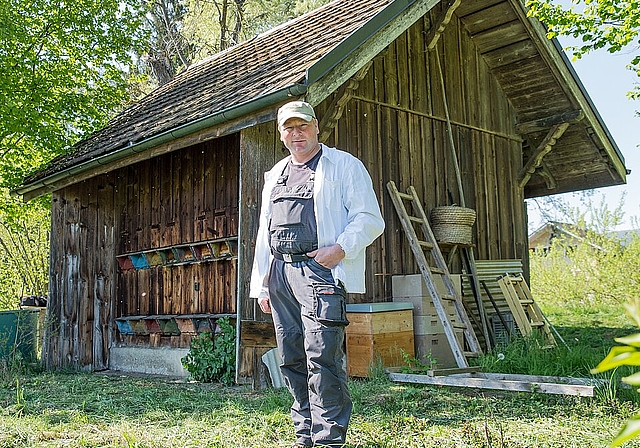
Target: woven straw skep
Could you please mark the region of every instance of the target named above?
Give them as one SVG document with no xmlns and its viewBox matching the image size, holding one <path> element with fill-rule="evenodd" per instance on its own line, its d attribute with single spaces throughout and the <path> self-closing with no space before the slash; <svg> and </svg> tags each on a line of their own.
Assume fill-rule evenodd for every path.
<svg viewBox="0 0 640 448">
<path fill-rule="evenodd" d="M 440 243 L 461 244 L 472 245 L 472 227 L 476 219 L 476 212 L 468 208 L 456 206 L 443 206 L 432 209 L 430 216 L 431 225 L 436 241 Z"/>
</svg>

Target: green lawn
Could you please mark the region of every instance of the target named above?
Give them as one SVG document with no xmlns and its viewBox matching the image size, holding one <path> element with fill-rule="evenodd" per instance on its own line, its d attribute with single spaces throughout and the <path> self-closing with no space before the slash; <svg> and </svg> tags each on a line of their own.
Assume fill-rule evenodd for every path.
<svg viewBox="0 0 640 448">
<path fill-rule="evenodd" d="M 16 373 L 4 371 L 0 384 L 0 447 L 129 447 L 142 448 L 231 447 L 264 448 L 287 447 L 294 441 L 288 410 L 292 399 L 284 389 L 253 391 L 245 387 L 225 387 L 221 385 L 101 374 Z M 629 417 L 640 411 L 638 392 L 620 387 L 619 378 L 634 370 L 624 367 L 615 371 L 613 380 L 597 390 L 594 398 L 399 384 L 390 383 L 382 372 L 370 379 L 350 381 L 354 410 L 348 436 L 348 447 L 377 448 L 522 448 L 545 447 L 570 448 L 606 447 Z M 627 294 L 604 294 L 598 295 L 577 291 L 586 281 L 576 281 L 570 289 L 567 275 L 555 269 L 549 269 L 547 284 L 538 280 L 532 289 L 534 297 L 565 342 L 550 350 L 542 350 L 535 344 L 513 343 L 479 360 L 488 371 L 530 374 L 586 377 L 614 344 L 613 338 L 637 332 L 621 306 L 629 294 L 636 294 L 633 285 L 626 286 Z M 640 441 L 634 441 L 625 447 L 640 447 Z M 598 282 L 590 289 L 597 292 Z"/>
<path fill-rule="evenodd" d="M 283 389 L 254 392 L 244 387 L 225 388 L 216 385 L 98 374 L 43 374 L 26 375 L 0 389 L 0 447 L 135 447 L 139 448 L 182 447 L 287 447 L 294 441 L 288 413 L 291 399 Z M 563 447 L 605 447 L 636 406 L 631 402 L 603 397 L 586 398 L 392 384 L 380 375 L 373 379 L 352 381 L 351 388 L 354 401 L 354 412 L 348 436 L 349 447 Z"/>
</svg>

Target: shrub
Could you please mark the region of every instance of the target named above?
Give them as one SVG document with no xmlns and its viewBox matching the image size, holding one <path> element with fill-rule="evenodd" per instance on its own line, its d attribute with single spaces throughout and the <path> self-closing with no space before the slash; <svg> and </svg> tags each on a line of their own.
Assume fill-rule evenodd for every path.
<svg viewBox="0 0 640 448">
<path fill-rule="evenodd" d="M 182 364 L 194 380 L 202 382 L 220 382 L 226 385 L 234 384 L 235 378 L 236 348 L 236 329 L 230 322 L 228 317 L 217 320 L 217 328 L 215 333 L 205 332 L 192 339 L 189 353 L 182 360 Z"/>
</svg>

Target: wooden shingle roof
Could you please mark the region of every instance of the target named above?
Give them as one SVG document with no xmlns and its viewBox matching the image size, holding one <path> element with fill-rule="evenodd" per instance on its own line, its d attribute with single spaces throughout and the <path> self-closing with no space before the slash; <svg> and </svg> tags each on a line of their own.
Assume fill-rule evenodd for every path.
<svg viewBox="0 0 640 448">
<path fill-rule="evenodd" d="M 295 88 L 297 84 L 305 84 L 307 70 L 342 41 L 387 6 L 393 0 L 338 0 L 206 59 L 178 75 L 175 79 L 152 92 L 114 118 L 107 126 L 77 144 L 71 153 L 57 158 L 46 169 L 26 178 L 25 183 L 32 182 L 78 164 L 138 143 L 148 139 L 238 107 L 279 91 Z M 303 90 L 293 93 L 299 95 Z"/>
<path fill-rule="evenodd" d="M 313 105 L 320 102 L 359 68 L 354 66 L 374 57 L 415 21 L 438 4 L 439 0 L 335 0 L 329 4 L 211 57 L 180 74 L 171 82 L 159 88 L 114 118 L 107 126 L 75 146 L 74 151 L 55 160 L 46 168 L 29 177 L 16 192 L 28 199 L 105 171 L 104 167 L 133 153 L 138 153 L 205 128 L 246 116 L 261 109 L 273 108 L 290 97 L 306 96 Z M 460 0 L 443 4 L 455 9 L 454 14 L 462 23 L 514 109 L 520 124 L 517 130 L 523 137 L 523 171 L 520 181 L 527 197 L 531 197 L 624 183 L 626 174 L 622 155 L 557 42 L 548 40 L 543 25 L 527 16 L 522 0 Z M 562 138 L 554 139 L 551 130 L 558 128 L 557 120 L 570 120 L 571 126 L 559 128 Z M 549 144 L 556 146 L 551 152 L 545 150 Z M 350 70 L 350 74 L 336 72 Z"/>
</svg>

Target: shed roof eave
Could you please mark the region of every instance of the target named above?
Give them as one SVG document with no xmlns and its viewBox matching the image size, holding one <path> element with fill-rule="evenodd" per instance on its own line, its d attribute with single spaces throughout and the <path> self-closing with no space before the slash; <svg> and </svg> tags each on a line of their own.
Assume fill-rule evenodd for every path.
<svg viewBox="0 0 640 448">
<path fill-rule="evenodd" d="M 626 183 L 626 170 L 623 156 L 621 152 L 572 65 L 558 40 L 548 38 L 546 28 L 538 19 L 528 16 L 524 2 L 520 0 L 509 0 L 517 14 L 526 25 L 532 35 L 539 44 L 540 52 L 558 78 L 559 82 L 565 85 L 582 111 L 585 113 L 585 117 L 602 143 L 604 151 L 609 155 L 611 163 L 622 182 Z"/>
<path fill-rule="evenodd" d="M 106 154 L 79 163 L 13 189 L 10 194 L 17 196 L 21 196 L 25 202 L 72 184 L 78 181 L 77 177 L 90 170 L 100 167 L 105 167 L 116 161 L 121 160 L 129 156 L 194 133 L 207 128 L 251 113 L 267 107 L 275 105 L 291 97 L 298 97 L 307 91 L 307 83 L 295 83 L 286 87 L 246 102 L 174 128 Z"/>
</svg>

